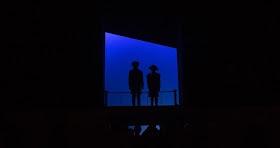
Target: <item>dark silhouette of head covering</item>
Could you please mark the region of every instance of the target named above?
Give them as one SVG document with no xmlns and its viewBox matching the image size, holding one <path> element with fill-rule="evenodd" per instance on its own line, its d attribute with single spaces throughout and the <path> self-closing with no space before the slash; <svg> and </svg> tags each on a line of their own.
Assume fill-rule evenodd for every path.
<svg viewBox="0 0 280 148">
<path fill-rule="evenodd" d="M 139 63 L 138 61 L 134 61 L 130 64 L 134 67 L 136 67 L 140 64 Z"/>
<path fill-rule="evenodd" d="M 149 67 L 149 69 L 154 70 L 160 70 L 156 67 L 158 66 L 153 65 Z"/>
<path fill-rule="evenodd" d="M 139 136 L 141 131 L 141 127 L 138 123 L 137 125 L 135 125 L 134 129 L 135 135 Z"/>
</svg>

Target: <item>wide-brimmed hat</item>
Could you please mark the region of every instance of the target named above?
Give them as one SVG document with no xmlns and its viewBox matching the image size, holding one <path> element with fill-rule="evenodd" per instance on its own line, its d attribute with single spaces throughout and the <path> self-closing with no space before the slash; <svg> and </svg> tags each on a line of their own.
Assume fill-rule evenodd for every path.
<svg viewBox="0 0 280 148">
<path fill-rule="evenodd" d="M 154 70 L 160 70 L 156 67 L 158 66 L 153 65 L 149 67 L 149 69 Z"/>
<path fill-rule="evenodd" d="M 134 67 L 134 66 L 138 66 L 139 64 L 139 62 L 138 61 L 134 61 L 130 64 Z"/>
</svg>

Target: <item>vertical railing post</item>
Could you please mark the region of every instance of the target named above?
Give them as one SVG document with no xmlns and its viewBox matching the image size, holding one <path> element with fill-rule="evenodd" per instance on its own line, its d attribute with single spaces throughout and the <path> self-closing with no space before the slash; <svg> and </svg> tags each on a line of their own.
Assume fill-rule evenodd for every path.
<svg viewBox="0 0 280 148">
<path fill-rule="evenodd" d="M 161 104 L 162 106 L 162 93 L 160 93 Z"/>
<path fill-rule="evenodd" d="M 108 99 L 107 101 L 108 97 L 108 91 L 105 91 L 105 107 L 107 107 L 107 106 L 108 101 L 107 103 Z"/>
<path fill-rule="evenodd" d="M 147 95 L 147 107 L 148 105 L 148 96 L 150 95 Z"/>
<path fill-rule="evenodd" d="M 177 90 L 175 88 L 174 93 L 174 105 L 177 105 L 177 92 L 176 94 Z"/>
</svg>

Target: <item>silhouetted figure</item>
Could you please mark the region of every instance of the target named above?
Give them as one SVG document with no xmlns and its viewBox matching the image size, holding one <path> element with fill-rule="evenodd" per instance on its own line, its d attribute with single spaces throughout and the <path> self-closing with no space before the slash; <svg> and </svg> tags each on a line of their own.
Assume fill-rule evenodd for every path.
<svg viewBox="0 0 280 148">
<path fill-rule="evenodd" d="M 129 136 L 133 136 L 134 134 L 134 130 L 132 129 L 128 129 L 128 134 Z"/>
<path fill-rule="evenodd" d="M 140 124 L 136 124 L 134 127 L 134 134 L 135 132 L 134 141 L 134 148 L 142 148 L 146 145 L 143 143 L 142 137 L 140 135 L 141 131 L 141 127 Z"/>
<path fill-rule="evenodd" d="M 134 128 L 135 136 L 140 136 L 141 128 L 141 127 L 138 123 L 137 126 L 136 124 Z"/>
<path fill-rule="evenodd" d="M 156 122 L 154 121 L 152 121 L 147 128 L 142 134 L 141 136 L 142 138 L 143 143 L 145 147 L 155 147 L 160 144 L 160 132 L 156 127 Z"/>
<path fill-rule="evenodd" d="M 140 91 L 143 90 L 144 83 L 143 82 L 143 75 L 142 71 L 138 69 L 139 63 L 140 62 L 135 61 L 130 64 L 132 65 L 134 69 L 129 71 L 129 89 L 131 90 L 132 98 L 132 103 L 134 107 L 135 105 L 135 99 L 137 94 L 137 101 L 139 107 L 140 105 L 140 96 L 142 92 Z"/>
<path fill-rule="evenodd" d="M 142 133 L 142 136 L 159 136 L 160 135 L 160 131 L 156 128 L 156 122 L 154 121 L 152 121 L 145 131 Z"/>
<path fill-rule="evenodd" d="M 157 66 L 153 65 L 148 68 L 152 71 L 152 72 L 147 75 L 147 80 L 149 92 L 149 97 L 151 97 L 151 106 L 153 106 L 153 100 L 155 97 L 155 104 L 157 107 L 158 103 L 158 99 L 159 95 L 158 93 L 160 90 L 160 74 L 159 74 L 154 71 L 158 70 Z"/>
</svg>

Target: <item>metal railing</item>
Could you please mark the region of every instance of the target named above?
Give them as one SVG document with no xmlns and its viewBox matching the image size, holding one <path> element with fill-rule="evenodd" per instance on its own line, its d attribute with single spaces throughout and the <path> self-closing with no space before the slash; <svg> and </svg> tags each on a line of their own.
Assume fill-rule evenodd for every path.
<svg viewBox="0 0 280 148">
<path fill-rule="evenodd" d="M 105 101 L 104 103 L 107 108 L 108 105 L 108 94 L 130 94 L 132 92 L 111 92 L 105 91 Z M 174 91 L 159 91 L 159 93 L 168 93 L 173 92 L 174 94 L 174 105 L 178 105 L 177 102 L 177 89 L 172 90 Z M 120 104 L 122 104 L 122 95 L 120 97 Z M 145 94 L 146 93 L 148 94 L 149 92 L 141 92 Z M 147 105 L 148 103 L 148 98 L 147 100 Z M 161 100 L 161 105 L 162 103 L 162 98 Z"/>
</svg>

